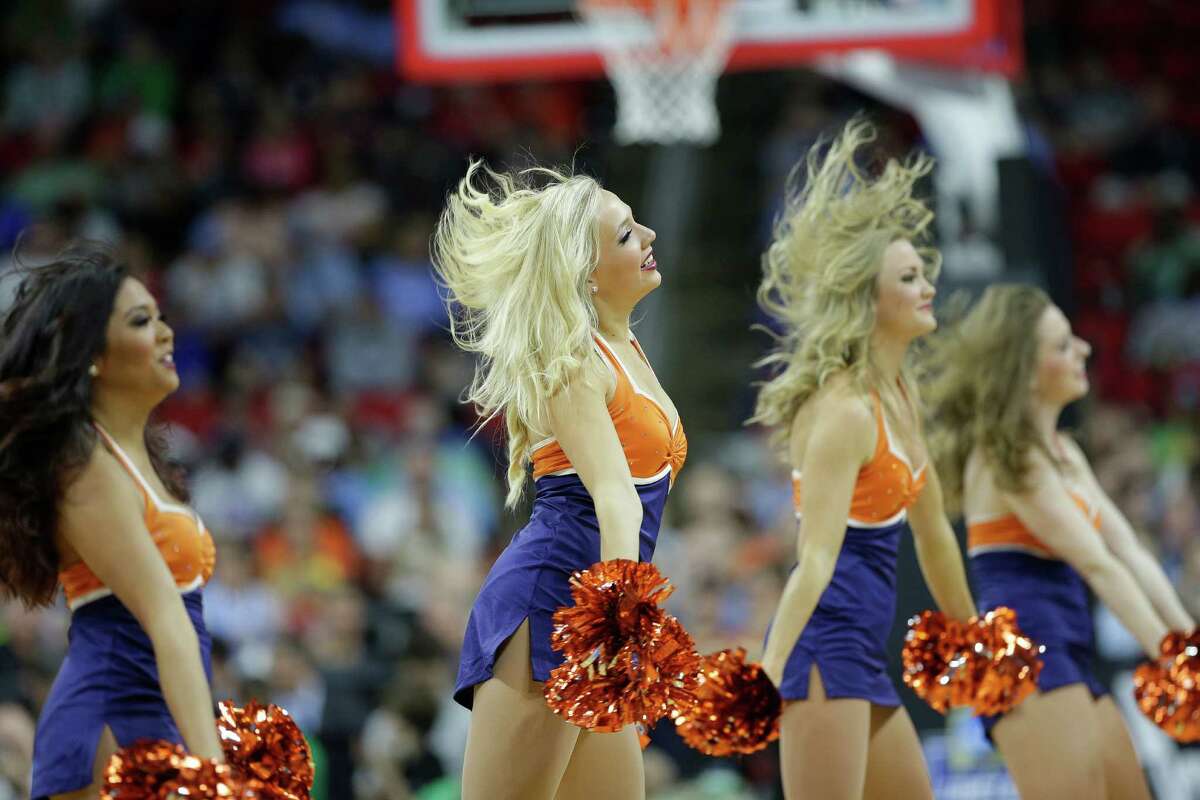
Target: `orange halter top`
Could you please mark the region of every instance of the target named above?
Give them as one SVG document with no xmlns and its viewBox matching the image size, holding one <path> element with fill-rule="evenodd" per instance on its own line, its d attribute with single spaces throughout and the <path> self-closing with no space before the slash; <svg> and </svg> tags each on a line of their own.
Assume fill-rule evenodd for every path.
<svg viewBox="0 0 1200 800">
<path fill-rule="evenodd" d="M 877 443 L 871 460 L 859 470 L 851 502 L 848 525 L 858 528 L 881 528 L 890 526 L 904 519 L 908 507 L 914 503 L 927 483 L 926 465 L 914 472 L 908 458 L 892 448 L 892 439 L 878 394 L 872 391 L 877 429 Z M 797 518 L 801 518 L 801 471 L 793 470 L 792 476 L 794 504 Z"/>
<path fill-rule="evenodd" d="M 968 554 L 973 556 L 991 552 L 1021 552 L 1044 558 L 1057 559 L 1053 551 L 1033 535 L 1024 525 L 1015 514 L 1006 514 L 998 516 L 974 518 L 967 521 Z M 1082 495 L 1070 491 L 1071 498 L 1084 513 L 1095 528 L 1099 528 L 1100 518 L 1098 509 L 1092 509 Z"/>
<path fill-rule="evenodd" d="M 127 455 L 105 430 L 96 425 L 101 441 L 133 479 L 143 497 L 144 505 L 143 516 L 146 527 L 182 593 L 190 592 L 202 586 L 211 578 L 215 564 L 215 546 L 211 536 L 194 510 L 182 504 L 161 499 Z M 63 567 L 58 574 L 65 593 L 68 607 L 73 611 L 85 604 L 113 594 L 82 560 Z"/>
<path fill-rule="evenodd" d="M 660 404 L 639 387 L 618 356 L 597 334 L 593 339 L 593 345 L 614 376 L 616 383 L 614 394 L 607 407 L 623 449 L 635 484 L 651 484 L 670 474 L 671 484 L 686 460 L 687 442 L 680 419 L 672 423 Z M 577 474 L 556 440 L 552 437 L 539 442 L 532 447 L 533 476 L 535 481 L 541 477 Z M 635 338 L 631 342 L 648 367 L 649 363 Z"/>
</svg>

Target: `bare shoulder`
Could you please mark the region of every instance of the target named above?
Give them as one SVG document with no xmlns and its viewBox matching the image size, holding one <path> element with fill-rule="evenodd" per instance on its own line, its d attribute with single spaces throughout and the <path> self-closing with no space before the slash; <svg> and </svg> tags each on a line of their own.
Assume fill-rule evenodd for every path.
<svg viewBox="0 0 1200 800">
<path fill-rule="evenodd" d="M 812 406 L 817 423 L 823 426 L 833 426 L 837 428 L 853 426 L 855 430 L 864 430 L 872 434 L 869 438 L 873 440 L 874 423 L 875 419 L 873 410 L 869 400 L 851 378 L 844 372 L 832 377 L 813 397 L 808 405 Z"/>
<path fill-rule="evenodd" d="M 112 454 L 101 445 L 97 444 L 86 462 L 75 475 L 63 494 L 64 520 L 69 521 L 78 518 L 87 519 L 97 515 L 108 518 L 126 510 L 136 514 L 141 505 L 141 498 L 130 477 Z"/>
<path fill-rule="evenodd" d="M 998 485 L 995 469 L 984 452 L 982 447 L 977 444 L 972 449 L 963 465 L 962 495 L 961 499 L 963 515 L 968 519 L 978 516 L 996 516 L 1011 511 Z"/>
<path fill-rule="evenodd" d="M 836 436 L 843 446 L 868 459 L 874 449 L 876 436 L 874 414 L 868 400 L 846 374 L 837 374 L 821 387 L 798 411 L 792 425 L 791 446 L 794 463 L 800 463 L 810 441 L 817 436 Z"/>
<path fill-rule="evenodd" d="M 569 404 L 587 395 L 598 395 L 606 400 L 610 399 L 615 390 L 616 382 L 614 370 L 604 356 L 592 349 L 582 360 L 576 369 L 570 373 L 564 385 L 550 398 L 553 405 L 556 401 L 565 401 Z"/>
</svg>

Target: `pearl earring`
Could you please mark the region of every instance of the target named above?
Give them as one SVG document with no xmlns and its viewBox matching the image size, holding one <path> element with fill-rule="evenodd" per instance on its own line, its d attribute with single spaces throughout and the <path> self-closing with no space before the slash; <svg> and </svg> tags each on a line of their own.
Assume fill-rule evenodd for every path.
<svg viewBox="0 0 1200 800">
<path fill-rule="evenodd" d="M 598 291 L 598 287 L 594 285 L 590 287 L 590 290 L 593 295 L 597 293 Z"/>
<path fill-rule="evenodd" d="M 88 371 L 90 376 L 94 378 L 99 376 L 100 371 L 97 365 L 91 364 Z"/>
</svg>

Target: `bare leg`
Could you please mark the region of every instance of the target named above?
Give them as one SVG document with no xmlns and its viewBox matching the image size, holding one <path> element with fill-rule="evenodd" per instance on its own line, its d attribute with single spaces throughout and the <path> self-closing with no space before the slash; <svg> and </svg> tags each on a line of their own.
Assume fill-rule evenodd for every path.
<svg viewBox="0 0 1200 800">
<path fill-rule="evenodd" d="M 501 649 L 492 678 L 475 688 L 473 709 L 464 762 L 462 800 L 552 800 L 566 770 L 580 730 L 554 715 L 546 705 L 543 695 L 543 684 L 532 680 L 530 665 L 529 624 L 526 620 Z"/>
<path fill-rule="evenodd" d="M 931 783 L 919 737 L 904 707 L 895 708 L 871 705 L 871 730 L 867 762 L 864 798 L 868 800 L 889 800 L 894 797 L 909 800 L 934 800 Z"/>
<path fill-rule="evenodd" d="M 870 735 L 870 706 L 867 701 L 855 699 L 827 699 L 818 670 L 814 666 L 810 674 L 808 700 L 787 703 L 781 721 L 780 757 L 785 799 L 808 800 L 813 797 L 825 800 L 859 800 L 863 795 L 867 765 L 868 740 Z"/>
<path fill-rule="evenodd" d="M 105 772 L 112 755 L 117 751 L 117 745 L 110 729 L 106 726 L 102 732 L 94 759 L 93 768 L 93 785 L 70 793 L 55 795 L 53 800 L 95 800 L 98 796 L 103 783 Z"/>
<path fill-rule="evenodd" d="M 1104 697 L 1093 702 L 1104 766 L 1104 772 L 1109 800 L 1151 800 L 1151 793 L 1124 720 L 1111 697 Z"/>
<path fill-rule="evenodd" d="M 619 798 L 623 800 L 642 800 L 645 796 L 645 779 L 643 758 L 636 729 L 628 727 L 617 733 L 580 732 L 555 800 L 588 800 L 592 798 Z"/>
<path fill-rule="evenodd" d="M 1096 731 L 1099 724 L 1090 691 L 1083 684 L 1073 684 L 1043 694 L 1039 693 L 1029 697 L 997 723 L 993 731 L 993 738 L 1004 759 L 1022 800 L 1060 800 L 1064 798 L 1105 798 L 1105 778 L 1100 734 Z"/>
</svg>

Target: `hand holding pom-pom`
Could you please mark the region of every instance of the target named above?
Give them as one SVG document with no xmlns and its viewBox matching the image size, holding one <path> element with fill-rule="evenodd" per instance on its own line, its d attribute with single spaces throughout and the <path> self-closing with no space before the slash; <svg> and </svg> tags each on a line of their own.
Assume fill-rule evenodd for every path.
<svg viewBox="0 0 1200 800">
<path fill-rule="evenodd" d="M 911 619 L 902 655 L 904 682 L 933 708 L 944 714 L 949 707 L 971 706 L 977 715 L 996 715 L 1012 709 L 1035 690 L 1042 665 L 1040 654 L 1044 649 L 1025 636 L 1017 626 L 1016 612 L 1004 607 L 1000 607 L 980 617 L 974 617 L 965 624 L 949 618 L 940 612 L 927 611 Z"/>
<path fill-rule="evenodd" d="M 962 623 L 936 611 L 925 611 L 910 620 L 902 652 L 903 682 L 939 713 L 945 713 L 950 707 L 969 704 L 974 688 L 974 681 L 969 662 L 969 649 L 965 627 Z"/>
<path fill-rule="evenodd" d="M 697 658 L 693 641 L 676 619 L 662 610 L 661 604 L 674 589 L 652 564 L 621 560 L 601 562 L 572 577 L 573 606 L 555 611 L 551 646 L 565 654 L 566 662 L 553 670 L 544 690 L 548 706 L 570 723 L 592 730 L 610 732 L 635 723 L 650 729 L 676 703 L 687 701 L 695 684 Z"/>
<path fill-rule="evenodd" d="M 191 756 L 179 745 L 159 740 L 146 740 L 120 750 L 111 757 L 100 793 L 102 800 L 162 800 L 179 797 L 231 800 L 240 799 L 249 800 L 258 796 L 243 785 L 230 765 Z"/>
<path fill-rule="evenodd" d="M 218 731 L 227 761 L 243 774 L 246 785 L 264 800 L 308 800 L 313 782 L 314 772 L 311 750 L 300 729 L 285 710 L 272 704 L 264 706 L 253 700 L 244 708 L 235 707 L 230 700 L 218 703 Z"/>
<path fill-rule="evenodd" d="M 685 743 L 705 754 L 717 757 L 757 752 L 779 736 L 782 701 L 776 688 L 758 663 L 746 663 L 744 648 L 725 650 L 703 657 L 700 666 L 701 681 L 695 691 L 693 703 L 680 706 L 674 714 L 678 733 Z"/>
<path fill-rule="evenodd" d="M 1161 729 L 1177 741 L 1186 743 L 1200 741 L 1200 650 L 1200 633 L 1184 634 L 1173 632 L 1164 637 L 1161 647 L 1162 657 L 1158 662 L 1150 661 L 1138 665 L 1134 677 L 1134 692 L 1137 703 L 1142 712 Z"/>
<path fill-rule="evenodd" d="M 977 663 L 975 692 L 971 702 L 976 715 L 996 715 L 1008 712 L 1036 690 L 1038 677 L 1043 665 L 1039 656 L 1045 650 L 1023 634 L 1017 625 L 1017 612 L 1005 607 L 998 608 L 973 621 L 970 631 L 974 658 Z"/>
</svg>

